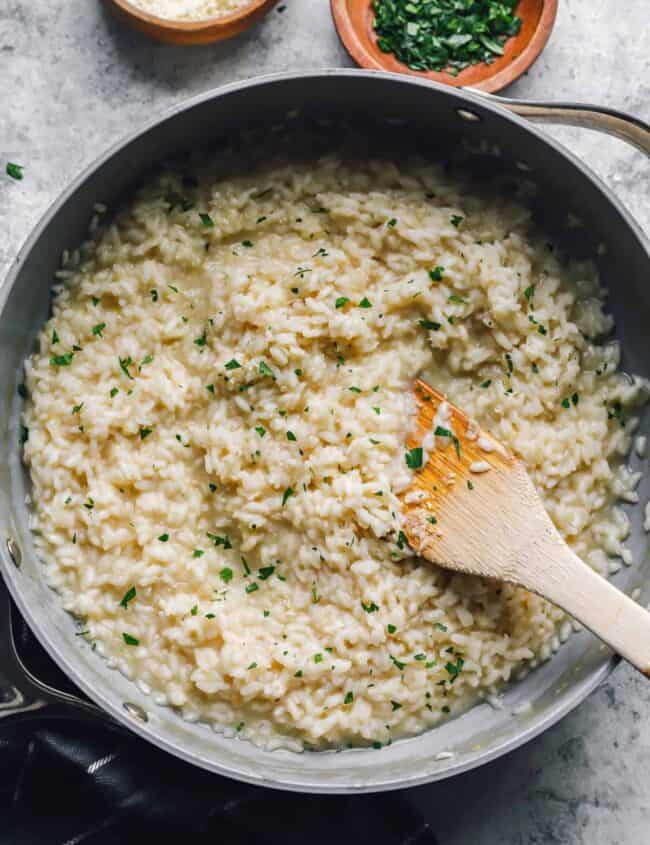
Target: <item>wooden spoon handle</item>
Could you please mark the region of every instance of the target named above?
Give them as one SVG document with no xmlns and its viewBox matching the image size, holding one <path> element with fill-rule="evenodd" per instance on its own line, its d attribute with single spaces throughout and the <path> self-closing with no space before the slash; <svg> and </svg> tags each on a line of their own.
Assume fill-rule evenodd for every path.
<svg viewBox="0 0 650 845">
<path fill-rule="evenodd" d="M 650 679 L 650 613 L 585 564 L 558 538 L 558 542 L 548 567 L 539 566 L 537 570 L 528 570 L 525 577 L 520 582 L 526 588 L 547 598 L 583 624 Z"/>
</svg>

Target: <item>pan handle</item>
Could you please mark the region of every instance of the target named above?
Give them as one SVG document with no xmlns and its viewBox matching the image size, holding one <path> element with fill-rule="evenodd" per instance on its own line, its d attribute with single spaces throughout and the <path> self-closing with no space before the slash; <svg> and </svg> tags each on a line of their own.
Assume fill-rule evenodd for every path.
<svg viewBox="0 0 650 845">
<path fill-rule="evenodd" d="M 67 715 L 74 719 L 82 717 L 108 720 L 107 716 L 96 706 L 73 695 L 54 688 L 46 684 L 33 675 L 22 661 L 16 647 L 12 618 L 12 603 L 5 585 L 0 576 L 0 673 L 7 684 L 0 692 L 0 722 L 10 717 L 27 717 L 46 708 L 55 715 Z"/>
<path fill-rule="evenodd" d="M 560 124 L 597 130 L 614 136 L 626 141 L 650 157 L 650 125 L 639 119 L 626 113 L 604 107 L 584 104 L 568 103 L 549 103 L 533 101 L 519 100 L 489 94 L 470 88 L 471 92 L 487 98 L 514 113 L 535 122 Z"/>
</svg>

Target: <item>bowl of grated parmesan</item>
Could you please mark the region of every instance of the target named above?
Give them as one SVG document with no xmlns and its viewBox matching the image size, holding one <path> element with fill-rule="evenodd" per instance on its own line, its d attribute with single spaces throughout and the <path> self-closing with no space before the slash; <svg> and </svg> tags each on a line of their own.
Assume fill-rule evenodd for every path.
<svg viewBox="0 0 650 845">
<path fill-rule="evenodd" d="M 162 41 L 179 44 L 204 44 L 233 37 L 246 29 L 268 12 L 279 0 L 109 0 L 112 9 L 120 19 L 152 38 Z"/>
</svg>

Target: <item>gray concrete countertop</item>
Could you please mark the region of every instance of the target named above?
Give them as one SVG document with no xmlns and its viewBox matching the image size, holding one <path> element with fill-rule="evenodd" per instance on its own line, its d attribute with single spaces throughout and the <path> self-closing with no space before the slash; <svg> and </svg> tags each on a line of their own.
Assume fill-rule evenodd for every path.
<svg viewBox="0 0 650 845">
<path fill-rule="evenodd" d="M 114 140 L 183 99 L 233 80 L 276 71 L 351 65 L 332 26 L 328 0 L 287 0 L 258 26 L 229 43 L 183 49 L 152 43 L 115 22 L 101 0 L 0 0 L 0 79 L 3 97 L 0 119 L 0 280 L 35 222 L 63 187 Z M 643 845 L 650 842 L 650 684 L 628 667 L 621 667 L 584 704 L 541 737 L 499 761 L 448 782 L 410 791 L 409 798 L 421 807 L 443 845 L 525 845 L 544 842 L 565 845 Z M 597 0 L 561 0 L 558 21 L 547 48 L 531 71 L 509 89 L 510 96 L 589 101 L 628 110 L 650 121 L 650 52 L 648 48 L 648 0 Z M 649 162 L 622 142 L 584 131 L 560 129 L 551 132 L 597 171 L 650 232 Z M 7 160 L 25 165 L 25 179 L 20 183 L 3 176 Z"/>
</svg>

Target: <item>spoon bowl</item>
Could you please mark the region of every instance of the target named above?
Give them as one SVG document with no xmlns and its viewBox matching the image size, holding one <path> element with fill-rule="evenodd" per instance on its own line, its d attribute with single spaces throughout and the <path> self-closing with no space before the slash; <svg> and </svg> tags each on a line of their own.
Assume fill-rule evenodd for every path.
<svg viewBox="0 0 650 845">
<path fill-rule="evenodd" d="M 452 571 L 499 580 L 519 586 L 546 598 L 572 615 L 650 679 L 650 613 L 581 561 L 560 535 L 548 516 L 522 461 L 441 394 L 419 379 L 414 388 L 416 414 L 414 431 L 408 441 L 410 465 L 417 470 L 408 489 L 402 493 L 404 531 L 409 544 L 421 557 Z"/>
</svg>

